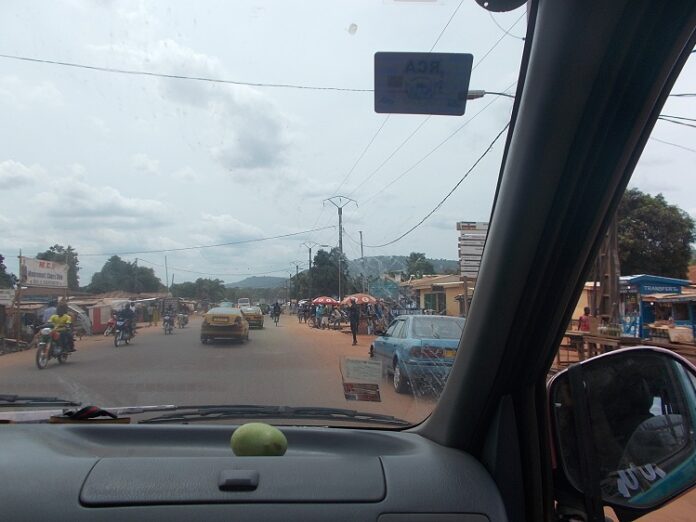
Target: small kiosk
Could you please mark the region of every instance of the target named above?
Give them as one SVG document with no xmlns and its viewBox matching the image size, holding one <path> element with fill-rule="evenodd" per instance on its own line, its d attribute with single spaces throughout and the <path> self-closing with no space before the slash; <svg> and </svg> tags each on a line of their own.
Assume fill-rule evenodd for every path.
<svg viewBox="0 0 696 522">
<path fill-rule="evenodd" d="M 620 294 L 619 313 L 621 321 L 622 335 L 643 338 L 649 337 L 646 325 L 661 320 L 666 320 L 672 317 L 664 306 L 660 304 L 660 298 L 666 295 L 681 295 L 684 288 L 688 288 L 691 283 L 687 280 L 651 275 L 620 276 Z"/>
</svg>

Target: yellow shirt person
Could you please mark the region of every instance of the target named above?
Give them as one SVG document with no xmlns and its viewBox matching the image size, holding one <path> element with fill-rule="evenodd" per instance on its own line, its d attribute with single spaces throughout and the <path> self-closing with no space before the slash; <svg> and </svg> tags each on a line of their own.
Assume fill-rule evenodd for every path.
<svg viewBox="0 0 696 522">
<path fill-rule="evenodd" d="M 61 331 L 66 329 L 71 325 L 72 321 L 70 315 L 66 313 L 61 315 L 56 314 L 51 316 L 49 320 L 53 325 L 56 330 Z"/>
</svg>

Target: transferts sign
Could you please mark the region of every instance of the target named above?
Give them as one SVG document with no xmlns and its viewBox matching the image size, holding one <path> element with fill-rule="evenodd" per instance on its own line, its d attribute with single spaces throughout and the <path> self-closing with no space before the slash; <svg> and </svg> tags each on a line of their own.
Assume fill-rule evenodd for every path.
<svg viewBox="0 0 696 522">
<path fill-rule="evenodd" d="M 473 60 L 472 54 L 447 53 L 377 52 L 374 57 L 374 80 L 375 112 L 382 113 L 422 114 L 445 115 L 464 115 Z"/>
<path fill-rule="evenodd" d="M 20 257 L 20 279 L 22 284 L 27 286 L 34 287 L 68 288 L 68 266 L 67 264 L 41 260 L 32 258 Z"/>
</svg>

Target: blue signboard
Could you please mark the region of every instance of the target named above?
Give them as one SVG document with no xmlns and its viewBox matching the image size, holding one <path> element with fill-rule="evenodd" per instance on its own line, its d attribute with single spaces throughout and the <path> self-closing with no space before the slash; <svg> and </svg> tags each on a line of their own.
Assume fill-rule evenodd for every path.
<svg viewBox="0 0 696 522">
<path fill-rule="evenodd" d="M 429 53 L 379 52 L 374 56 L 375 112 L 382 113 L 452 115 L 464 115 L 473 61 L 473 55 L 456 53 Z"/>
<path fill-rule="evenodd" d="M 644 295 L 648 294 L 659 293 L 667 294 L 672 293 L 677 294 L 681 293 L 681 286 L 677 285 L 662 284 L 656 283 L 643 283 L 639 285 L 639 290 L 640 294 Z"/>
</svg>

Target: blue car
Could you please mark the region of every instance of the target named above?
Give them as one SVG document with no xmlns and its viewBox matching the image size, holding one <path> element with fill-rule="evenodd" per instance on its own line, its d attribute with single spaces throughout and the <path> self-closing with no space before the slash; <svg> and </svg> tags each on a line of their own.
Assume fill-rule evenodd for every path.
<svg viewBox="0 0 696 522">
<path fill-rule="evenodd" d="M 370 348 L 370 356 L 382 361 L 388 375 L 392 376 L 394 388 L 399 393 L 405 393 L 422 383 L 426 383 L 441 390 L 449 374 L 457 351 L 465 319 L 456 317 L 424 315 L 397 316 L 384 334 L 376 338 Z"/>
</svg>

